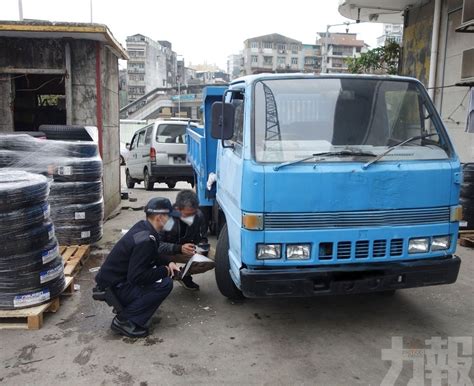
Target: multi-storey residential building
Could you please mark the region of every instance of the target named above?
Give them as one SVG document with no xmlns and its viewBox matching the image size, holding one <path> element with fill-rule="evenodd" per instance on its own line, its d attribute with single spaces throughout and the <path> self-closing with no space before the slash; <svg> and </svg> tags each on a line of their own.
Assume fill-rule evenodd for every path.
<svg viewBox="0 0 474 386">
<path fill-rule="evenodd" d="M 385 45 L 387 41 L 394 41 L 399 44 L 401 44 L 403 35 L 403 25 L 401 24 L 383 24 L 383 35 L 377 38 L 377 46 L 381 46 Z"/>
<path fill-rule="evenodd" d="M 321 54 L 322 54 L 321 50 L 321 46 L 317 44 L 303 44 L 303 72 L 314 72 L 319 73 L 321 70 L 321 63 L 322 59 Z"/>
<path fill-rule="evenodd" d="M 228 56 L 227 63 L 227 73 L 229 74 L 230 80 L 236 79 L 236 78 L 240 76 L 241 71 L 242 59 L 242 54 L 233 54 Z"/>
<path fill-rule="evenodd" d="M 243 70 L 244 74 L 253 74 L 265 72 L 298 72 L 302 71 L 304 67 L 303 46 L 302 42 L 294 39 L 289 38 L 279 34 L 274 33 L 245 40 L 243 54 Z"/>
<path fill-rule="evenodd" d="M 127 71 L 128 99 L 130 103 L 149 92 L 158 87 L 173 87 L 176 83 L 176 54 L 172 50 L 171 43 L 166 41 L 157 42 L 141 34 L 137 34 L 126 38 L 127 51 L 130 58 L 127 64 Z"/>
<path fill-rule="evenodd" d="M 319 32 L 318 37 L 315 44 L 321 46 L 322 56 L 322 71 L 337 73 L 347 72 L 347 66 L 346 59 L 350 57 L 355 57 L 360 56 L 360 54 L 367 51 L 368 45 L 362 40 L 358 40 L 356 33 L 329 33 L 326 41 L 326 32 Z M 326 44 L 327 46 L 327 53 L 326 50 Z"/>
</svg>

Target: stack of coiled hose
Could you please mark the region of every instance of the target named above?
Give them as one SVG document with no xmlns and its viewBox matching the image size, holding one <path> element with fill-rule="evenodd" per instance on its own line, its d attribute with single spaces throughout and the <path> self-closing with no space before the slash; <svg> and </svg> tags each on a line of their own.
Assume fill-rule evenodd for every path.
<svg viewBox="0 0 474 386">
<path fill-rule="evenodd" d="M 11 135 L 0 135 L 0 168 L 8 168 L 14 170 L 22 170 L 44 175 L 52 179 L 49 200 L 51 207 L 51 218 L 55 226 L 57 239 L 61 245 L 74 244 L 91 244 L 101 239 L 103 232 L 103 219 L 104 207 L 102 195 L 102 180 L 103 168 L 97 145 L 93 142 L 85 141 L 40 140 L 24 134 Z"/>
<path fill-rule="evenodd" d="M 15 309 L 37 305 L 48 301 L 57 296 L 63 291 L 65 284 L 62 258 L 59 253 L 58 243 L 55 236 L 54 227 L 50 219 L 50 211 L 48 202 L 49 182 L 47 178 L 43 176 L 23 171 L 0 169 L 0 309 Z"/>
</svg>

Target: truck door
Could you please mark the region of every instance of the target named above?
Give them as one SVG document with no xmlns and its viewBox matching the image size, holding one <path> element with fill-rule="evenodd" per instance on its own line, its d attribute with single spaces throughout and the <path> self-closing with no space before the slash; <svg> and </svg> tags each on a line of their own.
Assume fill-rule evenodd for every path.
<svg viewBox="0 0 474 386">
<path fill-rule="evenodd" d="M 240 266 L 241 245 L 240 247 L 241 217 L 241 198 L 243 159 L 243 140 L 244 118 L 244 95 L 243 94 L 233 94 L 231 102 L 234 106 L 235 110 L 234 123 L 234 136 L 229 140 L 225 141 L 227 145 L 232 145 L 232 147 L 222 149 L 217 170 L 218 178 L 218 200 L 225 211 L 229 236 L 229 258 L 232 270 L 236 273 Z"/>
</svg>

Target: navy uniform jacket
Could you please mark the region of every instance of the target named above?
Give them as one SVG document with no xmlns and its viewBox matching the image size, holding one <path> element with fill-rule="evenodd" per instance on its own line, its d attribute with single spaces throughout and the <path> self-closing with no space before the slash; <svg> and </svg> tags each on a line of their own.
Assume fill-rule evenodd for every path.
<svg viewBox="0 0 474 386">
<path fill-rule="evenodd" d="M 124 282 L 140 286 L 146 286 L 168 276 L 168 270 L 166 267 L 170 262 L 165 258 L 160 258 L 158 253 L 159 239 L 159 235 L 148 221 L 144 220 L 135 224 L 117 243 L 107 257 L 104 263 L 100 269 L 95 279 L 97 283 L 100 287 L 105 288 Z"/>
</svg>

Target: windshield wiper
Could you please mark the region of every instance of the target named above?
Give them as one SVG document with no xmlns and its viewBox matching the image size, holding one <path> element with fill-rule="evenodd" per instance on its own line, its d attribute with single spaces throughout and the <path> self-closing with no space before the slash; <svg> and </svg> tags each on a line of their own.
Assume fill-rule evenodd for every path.
<svg viewBox="0 0 474 386">
<path fill-rule="evenodd" d="M 396 144 L 392 146 L 382 153 L 380 154 L 374 159 L 362 166 L 363 169 L 367 169 L 370 165 L 378 161 L 389 153 L 395 149 L 408 143 L 416 140 L 423 139 L 438 135 L 438 133 L 430 133 L 432 134 L 427 134 L 416 136 L 411 137 Z"/>
<path fill-rule="evenodd" d="M 347 150 L 342 150 L 340 151 L 335 151 L 327 152 L 315 153 L 310 156 L 300 159 L 293 161 L 284 162 L 280 164 L 275 166 L 273 169 L 276 171 L 284 167 L 304 162 L 319 156 L 340 156 L 344 157 L 349 156 L 360 156 L 377 157 L 374 153 L 359 151 Z"/>
</svg>

